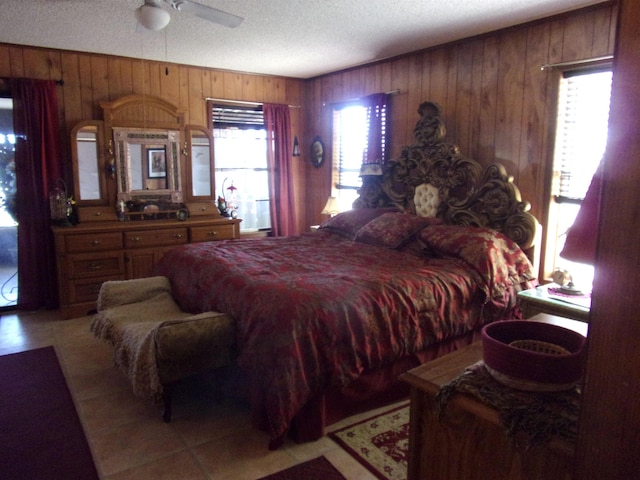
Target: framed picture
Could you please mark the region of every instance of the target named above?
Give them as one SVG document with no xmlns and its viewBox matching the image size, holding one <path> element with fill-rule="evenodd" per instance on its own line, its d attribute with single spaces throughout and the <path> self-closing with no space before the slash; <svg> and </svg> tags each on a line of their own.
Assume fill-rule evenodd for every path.
<svg viewBox="0 0 640 480">
<path fill-rule="evenodd" d="M 312 165 L 318 168 L 323 164 L 324 160 L 324 145 L 320 137 L 316 136 L 313 140 L 311 145 L 311 149 L 310 156 Z"/>
<path fill-rule="evenodd" d="M 147 149 L 148 167 L 148 178 L 162 178 L 166 177 L 167 173 L 166 162 L 166 153 L 165 149 L 155 149 L 151 148 Z"/>
</svg>

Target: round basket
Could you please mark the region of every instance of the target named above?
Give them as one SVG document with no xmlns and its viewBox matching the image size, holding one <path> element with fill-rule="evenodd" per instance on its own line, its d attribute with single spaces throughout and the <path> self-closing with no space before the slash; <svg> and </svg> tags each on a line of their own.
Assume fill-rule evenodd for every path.
<svg viewBox="0 0 640 480">
<path fill-rule="evenodd" d="M 581 380 L 584 371 L 586 338 L 575 331 L 551 324 L 540 322 L 523 320 L 495 321 L 482 329 L 483 361 L 489 373 L 499 382 L 516 389 L 531 391 L 560 391 L 570 389 Z"/>
<path fill-rule="evenodd" d="M 528 351 L 553 355 L 567 355 L 571 353 L 568 350 L 558 345 L 547 342 L 528 339 L 521 340 L 516 340 L 509 343 L 510 346 Z"/>
</svg>

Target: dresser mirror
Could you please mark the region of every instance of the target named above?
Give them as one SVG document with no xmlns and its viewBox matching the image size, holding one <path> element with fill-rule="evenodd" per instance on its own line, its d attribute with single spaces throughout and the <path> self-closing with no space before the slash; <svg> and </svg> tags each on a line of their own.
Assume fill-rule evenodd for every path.
<svg viewBox="0 0 640 480">
<path fill-rule="evenodd" d="M 213 144 L 211 133 L 202 127 L 196 126 L 187 126 L 187 137 L 190 145 L 188 167 L 190 171 L 189 176 L 191 183 L 188 193 L 189 200 L 194 201 L 202 201 L 211 199 L 214 182 L 212 163 L 212 150 Z"/>
<path fill-rule="evenodd" d="M 138 201 L 145 203 L 153 202 L 162 203 L 182 203 L 182 194 L 180 170 L 180 131 L 165 129 L 149 129 L 114 127 L 113 132 L 118 202 Z"/>
<path fill-rule="evenodd" d="M 84 121 L 75 126 L 71 132 L 71 151 L 74 174 L 74 199 L 81 204 L 89 205 L 103 203 L 106 196 L 106 188 L 103 161 L 101 155 L 103 151 L 103 125 L 101 121 Z"/>
</svg>

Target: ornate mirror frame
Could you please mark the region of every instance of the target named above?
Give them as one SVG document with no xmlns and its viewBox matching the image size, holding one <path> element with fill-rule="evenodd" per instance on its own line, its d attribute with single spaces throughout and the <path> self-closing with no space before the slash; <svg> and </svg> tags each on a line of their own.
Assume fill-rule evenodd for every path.
<svg viewBox="0 0 640 480">
<path fill-rule="evenodd" d="M 182 197 L 180 162 L 180 131 L 176 130 L 117 128 L 113 129 L 115 151 L 116 176 L 118 187 L 117 202 L 144 201 L 163 203 L 182 203 Z M 154 162 L 156 170 L 154 173 Z"/>
<path fill-rule="evenodd" d="M 105 205 L 108 201 L 108 195 L 106 177 L 104 173 L 106 169 L 104 161 L 104 151 L 103 122 L 95 120 L 81 121 L 71 129 L 70 140 L 74 183 L 73 188 L 75 200 L 78 205 Z"/>
<path fill-rule="evenodd" d="M 105 138 L 109 139 L 110 147 L 115 163 L 117 190 L 115 197 L 118 202 L 130 200 L 153 203 L 181 203 L 183 199 L 181 172 L 184 171 L 181 145 L 185 142 L 185 112 L 162 98 L 145 95 L 127 95 L 111 102 L 102 102 L 105 132 Z M 140 154 L 145 162 L 149 162 L 154 152 L 164 157 L 166 181 L 166 188 L 150 188 L 145 185 L 138 189 L 134 187 L 132 156 L 134 149 L 146 149 Z"/>
</svg>

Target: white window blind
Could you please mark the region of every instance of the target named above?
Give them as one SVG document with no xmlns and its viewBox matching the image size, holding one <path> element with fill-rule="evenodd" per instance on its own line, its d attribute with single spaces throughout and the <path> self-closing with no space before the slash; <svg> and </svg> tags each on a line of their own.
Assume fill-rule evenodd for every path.
<svg viewBox="0 0 640 480">
<path fill-rule="evenodd" d="M 336 184 L 336 189 L 358 189 L 361 185 L 359 173 L 367 143 L 367 127 L 366 108 L 360 105 L 351 105 L 346 107 L 334 110 L 334 116 L 333 125 L 338 158 L 338 176 Z"/>
<path fill-rule="evenodd" d="M 386 139 L 386 119 L 387 109 L 386 105 L 371 110 L 370 115 L 380 118 L 379 122 L 374 122 L 368 116 L 368 108 L 359 102 L 350 102 L 334 107 L 333 114 L 333 181 L 332 196 L 336 197 L 341 211 L 349 210 L 357 197 L 357 192 L 362 184 L 360 169 L 363 163 L 366 163 L 368 154 L 367 150 L 370 125 L 378 125 L 374 128 L 381 128 L 381 145 L 370 146 L 377 152 L 376 156 L 385 157 Z"/>
<path fill-rule="evenodd" d="M 598 71 L 596 72 L 575 72 L 565 73 L 560 83 L 555 155 L 554 162 L 558 183 L 556 191 L 556 199 L 559 203 L 568 202 L 579 202 L 584 198 L 592 177 L 604 154 L 607 137 L 609 104 L 612 75 L 611 71 Z"/>
<path fill-rule="evenodd" d="M 548 243 L 549 248 L 546 254 L 551 255 L 551 262 L 546 262 L 550 274 L 556 269 L 569 270 L 576 286 L 585 291 L 590 291 L 594 273 L 594 266 L 569 261 L 559 256 L 564 246 L 567 231 L 572 226 L 579 211 L 581 202 L 586 194 L 592 178 L 604 154 L 607 140 L 609 103 L 611 87 L 612 74 L 610 69 L 604 70 L 565 72 L 559 86 L 558 109 L 555 144 L 551 209 L 550 222 L 547 227 Z"/>
</svg>

